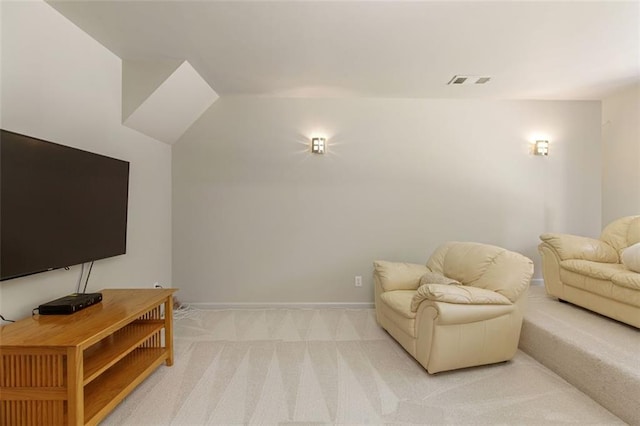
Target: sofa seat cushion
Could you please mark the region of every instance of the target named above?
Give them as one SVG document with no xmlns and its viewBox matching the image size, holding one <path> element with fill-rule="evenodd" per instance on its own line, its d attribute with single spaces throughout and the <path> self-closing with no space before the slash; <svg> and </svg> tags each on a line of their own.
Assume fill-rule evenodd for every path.
<svg viewBox="0 0 640 426">
<path fill-rule="evenodd" d="M 640 291 L 640 274 L 632 271 L 621 271 L 613 276 L 612 279 L 613 283 L 620 286 L 635 290 Z"/>
<path fill-rule="evenodd" d="M 627 283 L 627 280 L 634 282 L 632 277 L 628 277 L 628 271 L 621 270 L 614 274 L 612 279 L 607 279 L 595 278 L 581 272 L 576 272 L 560 267 L 560 279 L 565 285 L 586 291 L 602 297 L 608 299 L 614 300 L 618 302 L 633 306 L 640 307 L 640 290 L 617 284 L 621 282 Z"/>
<path fill-rule="evenodd" d="M 617 274 L 626 270 L 623 264 L 615 263 L 603 263 L 577 259 L 573 259 L 569 260 L 560 261 L 561 268 L 570 271 L 590 277 L 603 280 L 610 280 Z"/>
</svg>

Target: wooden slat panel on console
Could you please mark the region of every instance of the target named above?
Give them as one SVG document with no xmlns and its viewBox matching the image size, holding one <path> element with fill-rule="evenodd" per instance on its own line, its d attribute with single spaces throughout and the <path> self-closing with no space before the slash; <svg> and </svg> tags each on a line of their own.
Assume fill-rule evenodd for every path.
<svg viewBox="0 0 640 426">
<path fill-rule="evenodd" d="M 127 290 L 103 290 L 103 302 L 71 315 L 34 316 L 0 328 L 0 425 L 20 426 L 24 425 L 45 426 L 96 424 L 108 414 L 121 400 L 164 361 L 170 366 L 173 350 L 172 338 L 163 342 L 162 335 L 171 336 L 172 318 L 172 295 L 177 289 L 131 289 Z"/>
</svg>

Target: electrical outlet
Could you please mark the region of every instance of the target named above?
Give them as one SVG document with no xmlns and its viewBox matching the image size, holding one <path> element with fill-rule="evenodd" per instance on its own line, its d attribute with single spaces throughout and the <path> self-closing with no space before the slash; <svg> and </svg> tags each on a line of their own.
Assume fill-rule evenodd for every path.
<svg viewBox="0 0 640 426">
<path fill-rule="evenodd" d="M 362 276 L 355 276 L 355 287 L 362 287 Z"/>
</svg>

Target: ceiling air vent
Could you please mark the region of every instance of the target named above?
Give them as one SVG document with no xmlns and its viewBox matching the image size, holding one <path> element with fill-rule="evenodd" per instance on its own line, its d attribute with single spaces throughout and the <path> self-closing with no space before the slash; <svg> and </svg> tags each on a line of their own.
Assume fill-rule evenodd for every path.
<svg viewBox="0 0 640 426">
<path fill-rule="evenodd" d="M 456 75 L 446 84 L 451 85 L 478 85 L 485 84 L 491 80 L 491 77 L 487 76 L 470 76 Z"/>
</svg>

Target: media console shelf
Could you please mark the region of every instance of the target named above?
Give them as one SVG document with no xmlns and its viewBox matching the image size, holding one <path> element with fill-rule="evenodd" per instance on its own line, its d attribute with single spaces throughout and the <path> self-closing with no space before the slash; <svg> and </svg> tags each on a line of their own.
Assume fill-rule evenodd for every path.
<svg viewBox="0 0 640 426">
<path fill-rule="evenodd" d="M 0 328 L 0 425 L 96 425 L 142 381 L 164 362 L 168 367 L 173 364 L 172 296 L 176 289 L 102 289 L 103 301 L 71 315 L 34 316 Z"/>
</svg>

